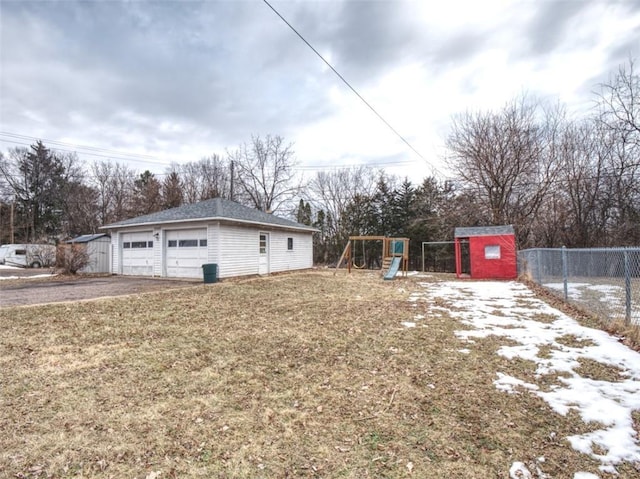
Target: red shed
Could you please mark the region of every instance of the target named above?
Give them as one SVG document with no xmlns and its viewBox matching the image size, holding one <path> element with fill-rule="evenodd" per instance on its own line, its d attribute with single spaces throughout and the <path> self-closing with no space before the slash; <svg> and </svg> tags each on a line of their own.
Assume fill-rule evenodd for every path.
<svg viewBox="0 0 640 479">
<path fill-rule="evenodd" d="M 466 227 L 456 228 L 454 234 L 455 240 L 456 274 L 458 278 L 489 279 L 515 279 L 517 275 L 517 256 L 514 229 L 512 225 L 503 226 L 477 227 Z"/>
</svg>

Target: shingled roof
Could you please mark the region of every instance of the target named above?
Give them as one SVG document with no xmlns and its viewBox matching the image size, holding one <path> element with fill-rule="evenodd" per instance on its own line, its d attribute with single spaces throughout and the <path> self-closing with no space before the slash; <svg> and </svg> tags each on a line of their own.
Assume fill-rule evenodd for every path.
<svg viewBox="0 0 640 479">
<path fill-rule="evenodd" d="M 317 230 L 311 227 L 251 208 L 246 207 L 235 202 L 220 197 L 211 199 L 129 219 L 103 226 L 101 229 L 116 229 L 131 226 L 154 225 L 168 223 L 211 220 L 216 221 L 225 221 L 272 226 L 289 229 L 306 230 L 312 232 Z"/>
<path fill-rule="evenodd" d="M 455 228 L 454 235 L 455 238 L 466 237 L 487 236 L 502 235 L 514 235 L 514 229 L 512 225 L 503 225 L 501 226 L 468 227 L 459 227 Z"/>
</svg>

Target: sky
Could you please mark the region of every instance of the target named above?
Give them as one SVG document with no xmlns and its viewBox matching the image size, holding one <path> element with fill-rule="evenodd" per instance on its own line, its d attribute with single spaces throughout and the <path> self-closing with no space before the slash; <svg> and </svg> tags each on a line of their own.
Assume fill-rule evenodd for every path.
<svg viewBox="0 0 640 479">
<path fill-rule="evenodd" d="M 383 167 L 388 173 L 419 182 L 426 176 L 450 177 L 444 145 L 454 115 L 467 111 L 498 109 L 521 93 L 566 105 L 570 113 L 580 115 L 593 109 L 594 90 L 631 57 L 640 57 L 640 0 L 487 0 L 269 1 L 272 5 L 412 147 L 384 124 L 262 0 L 226 1 L 35 1 L 0 0 L 0 152 L 41 139 L 48 146 L 77 152 L 82 163 L 108 159 L 127 163 L 132 169 L 163 173 L 171 162 L 185 163 L 216 153 L 222 155 L 257 136 L 280 135 L 294 146 L 297 170 L 308 178 L 318 171 L 364 164 Z"/>
<path fill-rule="evenodd" d="M 535 363 L 535 382 L 514 376 L 507 371 L 495 371 L 494 387 L 506 394 L 534 394 L 544 400 L 553 413 L 563 416 L 575 411 L 585 424 L 584 431 L 561 439 L 577 451 L 591 457 L 599 464 L 596 471 L 567 470 L 567 476 L 576 479 L 596 479 L 618 474 L 616 466 L 623 462 L 635 463 L 640 461 L 640 445 L 635 431 L 632 413 L 640 408 L 640 353 L 632 350 L 604 331 L 582 326 L 575 320 L 540 300 L 523 283 L 490 281 L 436 282 L 420 282 L 421 289 L 411 293 L 409 299 L 417 310 L 428 314 L 416 314 L 414 321 L 402 323 L 408 332 L 417 327 L 430 328 L 428 317 L 442 313 L 459 321 L 462 328 L 455 333 L 460 340 L 459 354 L 470 355 L 472 348 L 483 348 L 482 339 L 491 336 L 503 344 L 496 353 L 510 360 L 525 360 Z M 544 477 L 545 457 L 535 458 L 520 458 L 509 467 L 509 477 L 514 479 Z M 580 374 L 581 360 L 591 360 L 620 373 L 618 381 L 593 379 Z M 572 346 L 567 344 L 567 337 L 574 338 Z M 552 318 L 539 321 L 540 317 Z"/>
</svg>

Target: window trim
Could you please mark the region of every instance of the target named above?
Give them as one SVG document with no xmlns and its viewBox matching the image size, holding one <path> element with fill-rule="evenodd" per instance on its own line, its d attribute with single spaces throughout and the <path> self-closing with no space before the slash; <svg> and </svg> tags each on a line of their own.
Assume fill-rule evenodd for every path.
<svg viewBox="0 0 640 479">
<path fill-rule="evenodd" d="M 294 244 L 293 237 L 287 237 L 287 251 L 293 251 L 294 249 Z"/>
</svg>

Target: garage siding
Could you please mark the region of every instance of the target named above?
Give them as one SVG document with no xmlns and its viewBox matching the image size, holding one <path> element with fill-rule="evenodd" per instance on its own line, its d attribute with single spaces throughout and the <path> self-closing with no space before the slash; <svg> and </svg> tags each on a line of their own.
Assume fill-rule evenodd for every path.
<svg viewBox="0 0 640 479">
<path fill-rule="evenodd" d="M 220 225 L 219 248 L 219 257 L 217 262 L 219 266 L 219 278 L 258 274 L 259 247 L 259 230 L 257 229 L 225 225 Z"/>
<path fill-rule="evenodd" d="M 270 260 L 271 263 L 270 272 L 278 272 L 310 268 L 313 266 L 312 261 L 312 250 L 313 246 L 312 241 L 312 235 L 308 234 L 282 231 L 272 231 L 270 237 L 271 241 Z M 288 250 L 288 244 L 290 238 L 292 240 L 293 250 Z"/>
<path fill-rule="evenodd" d="M 202 262 L 218 264 L 218 277 L 225 278 L 258 274 L 259 264 L 259 237 L 261 232 L 269 234 L 269 272 L 279 272 L 311 268 L 313 264 L 313 245 L 311 233 L 272 229 L 265 227 L 233 225 L 217 222 L 206 224 L 190 222 L 181 224 L 179 229 L 206 229 L 207 248 L 206 257 Z M 167 252 L 168 231 L 179 231 L 171 227 L 156 228 L 152 230 L 139 228 L 121 232 L 112 231 L 111 242 L 111 273 L 116 274 L 144 274 L 162 277 L 173 275 L 168 273 Z M 132 238 L 132 234 L 137 238 L 141 232 L 147 232 L 149 240 L 153 240 L 153 249 L 150 253 L 149 270 L 145 273 L 138 267 L 134 273 L 130 265 L 122 265 L 123 240 Z M 289 237 L 293 242 L 293 250 L 288 249 Z M 156 232 L 159 236 L 158 240 L 153 236 Z M 198 268 L 198 277 L 202 274 Z"/>
<path fill-rule="evenodd" d="M 208 226 L 207 230 L 208 254 L 208 263 L 219 264 L 219 255 L 220 247 L 219 243 L 220 239 L 220 223 L 213 223 Z"/>
<path fill-rule="evenodd" d="M 120 257 L 119 246 L 118 248 L 119 243 L 120 233 L 116 232 L 111 232 L 111 259 L 110 272 L 113 274 L 119 274 L 120 272 L 119 266 L 120 262 Z"/>
<path fill-rule="evenodd" d="M 163 247 L 162 247 L 164 239 L 162 232 L 158 229 L 154 229 L 153 234 L 153 275 L 159 277 L 163 276 Z"/>
</svg>

